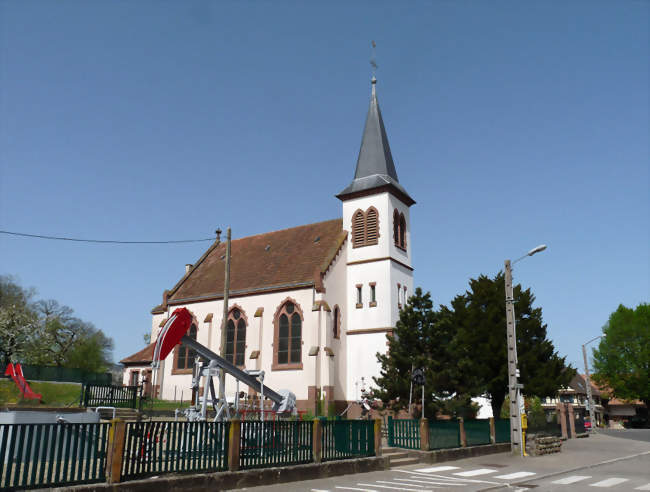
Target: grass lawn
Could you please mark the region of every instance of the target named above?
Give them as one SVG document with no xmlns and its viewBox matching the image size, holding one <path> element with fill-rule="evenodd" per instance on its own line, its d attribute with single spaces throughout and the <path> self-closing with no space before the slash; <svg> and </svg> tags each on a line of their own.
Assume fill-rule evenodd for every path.
<svg viewBox="0 0 650 492">
<path fill-rule="evenodd" d="M 175 401 L 159 400 L 157 399 L 152 401 L 147 399 L 143 404 L 143 410 L 147 410 L 151 409 L 156 410 L 174 410 L 177 408 L 189 408 L 190 404 L 189 400 L 184 400 L 181 405 L 181 401 Z"/>
<path fill-rule="evenodd" d="M 16 405 L 32 407 L 54 407 L 77 406 L 81 391 L 81 383 L 32 382 L 28 381 L 29 385 L 34 392 L 42 395 L 42 401 L 23 399 L 19 389 L 11 379 L 0 379 L 0 405 Z"/>
</svg>

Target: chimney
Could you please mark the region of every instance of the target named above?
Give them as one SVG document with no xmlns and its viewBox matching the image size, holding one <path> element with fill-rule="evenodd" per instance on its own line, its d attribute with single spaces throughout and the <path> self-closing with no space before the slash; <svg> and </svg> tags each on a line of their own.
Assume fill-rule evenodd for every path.
<svg viewBox="0 0 650 492">
<path fill-rule="evenodd" d="M 191 269 L 193 265 L 191 264 L 186 264 L 185 267 L 185 273 L 187 274 Z"/>
</svg>

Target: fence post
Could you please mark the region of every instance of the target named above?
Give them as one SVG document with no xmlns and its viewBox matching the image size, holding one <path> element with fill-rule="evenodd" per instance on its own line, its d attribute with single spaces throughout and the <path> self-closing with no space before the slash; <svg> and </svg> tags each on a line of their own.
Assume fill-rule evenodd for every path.
<svg viewBox="0 0 650 492">
<path fill-rule="evenodd" d="M 394 433 L 394 429 L 393 424 L 394 426 L 393 418 L 390 414 L 387 418 L 387 443 L 390 448 L 394 445 L 393 441 Z"/>
<path fill-rule="evenodd" d="M 458 420 L 459 424 L 460 434 L 461 447 L 467 447 L 467 440 L 466 433 L 464 425 L 464 421 L 463 417 L 459 417 Z"/>
<path fill-rule="evenodd" d="M 374 422 L 374 442 L 375 456 L 382 456 L 382 420 L 378 418 Z"/>
<path fill-rule="evenodd" d="M 323 432 L 321 419 L 315 418 L 313 421 L 312 436 L 312 450 L 314 463 L 322 463 L 322 438 Z"/>
<path fill-rule="evenodd" d="M 229 471 L 239 471 L 240 457 L 241 429 L 241 421 L 238 419 L 231 419 L 229 428 L 228 451 L 228 463 Z"/>
<path fill-rule="evenodd" d="M 490 417 L 489 419 L 490 433 L 490 440 L 491 444 L 495 444 L 496 442 L 496 436 L 495 421 L 494 417 Z"/>
<path fill-rule="evenodd" d="M 125 442 L 125 435 L 126 423 L 120 419 L 111 419 L 108 439 L 107 457 L 106 468 L 106 478 L 108 483 L 119 483 L 121 480 L 121 473 L 123 457 L 123 453 Z"/>
<path fill-rule="evenodd" d="M 422 418 L 419 423 L 420 427 L 420 449 L 424 451 L 429 451 L 429 439 L 428 418 Z"/>
</svg>

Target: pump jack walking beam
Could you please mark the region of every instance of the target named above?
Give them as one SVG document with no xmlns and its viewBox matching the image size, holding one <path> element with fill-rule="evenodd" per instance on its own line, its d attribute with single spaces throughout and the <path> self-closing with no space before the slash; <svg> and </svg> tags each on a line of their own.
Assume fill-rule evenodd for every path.
<svg viewBox="0 0 650 492">
<path fill-rule="evenodd" d="M 264 385 L 256 378 L 238 368 L 234 365 L 210 350 L 187 335 L 185 335 L 181 338 L 180 342 L 194 350 L 202 357 L 208 360 L 214 361 L 217 366 L 237 379 L 252 388 L 258 393 L 262 393 L 276 404 L 280 405 L 284 399 L 281 395 Z"/>
</svg>

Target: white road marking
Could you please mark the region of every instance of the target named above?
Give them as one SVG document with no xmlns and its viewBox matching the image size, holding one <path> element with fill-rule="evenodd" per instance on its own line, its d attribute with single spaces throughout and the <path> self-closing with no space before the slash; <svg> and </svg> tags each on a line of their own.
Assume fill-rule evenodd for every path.
<svg viewBox="0 0 650 492">
<path fill-rule="evenodd" d="M 438 467 L 433 467 L 425 468 L 414 470 L 414 471 L 422 473 L 430 473 L 446 471 L 457 469 L 459 469 L 459 467 L 453 466 L 436 466 Z"/>
<path fill-rule="evenodd" d="M 650 490 L 650 483 L 647 484 L 636 488 L 633 490 Z"/>
<path fill-rule="evenodd" d="M 533 472 L 527 472 L 523 471 L 521 472 L 517 472 L 493 477 L 493 478 L 506 479 L 506 480 L 517 479 L 530 476 L 537 474 Z"/>
<path fill-rule="evenodd" d="M 383 485 L 359 483 L 356 485 L 363 486 L 374 487 L 387 489 L 403 491 L 414 492 L 421 492 L 427 489 L 423 489 L 419 488 L 417 489 L 413 489 L 398 487 L 391 487 L 384 485 Z M 396 485 L 403 485 L 401 484 L 393 484 Z"/>
<path fill-rule="evenodd" d="M 377 492 L 376 490 L 370 489 L 364 489 L 349 487 L 336 486 L 335 488 L 337 489 L 348 490 L 364 492 Z"/>
<path fill-rule="evenodd" d="M 591 476 L 581 476 L 577 475 L 575 476 L 571 476 L 558 480 L 552 482 L 553 484 L 564 485 L 572 484 L 583 480 L 591 478 Z"/>
<path fill-rule="evenodd" d="M 453 474 L 457 476 L 468 477 L 483 475 L 493 473 L 497 471 L 497 470 L 492 469 L 482 468 L 481 469 L 477 469 L 464 472 L 458 472 Z"/>
<path fill-rule="evenodd" d="M 396 478 L 393 480 L 421 483 L 437 485 L 454 486 L 462 487 L 467 485 L 466 484 L 446 482 L 430 480 L 418 480 L 410 479 Z M 422 477 L 417 477 L 420 478 Z"/>
<path fill-rule="evenodd" d="M 311 492 L 329 492 L 329 490 L 313 489 L 311 489 Z"/>
<path fill-rule="evenodd" d="M 418 478 L 434 478 L 437 480 L 442 480 L 466 483 L 488 484 L 491 485 L 503 485 L 503 482 L 492 481 L 463 478 L 452 477 L 441 475 L 423 474 L 419 474 L 411 471 L 405 470 L 394 469 L 391 471 L 396 472 L 407 473 Z"/>
<path fill-rule="evenodd" d="M 416 490 L 426 489 L 426 488 L 420 485 L 412 484 L 404 484 L 387 481 L 383 481 L 379 480 L 375 482 L 377 483 L 381 483 L 391 485 L 396 485 L 401 486 L 408 485 L 412 487 L 418 487 L 418 489 Z M 408 489 L 404 489 L 402 490 L 406 490 Z M 438 487 L 433 487 L 436 488 Z"/>
<path fill-rule="evenodd" d="M 613 486 L 627 481 L 630 479 L 623 478 L 619 478 L 613 477 L 615 478 L 611 478 L 594 483 L 595 484 L 590 484 L 590 486 L 604 488 Z"/>
</svg>

